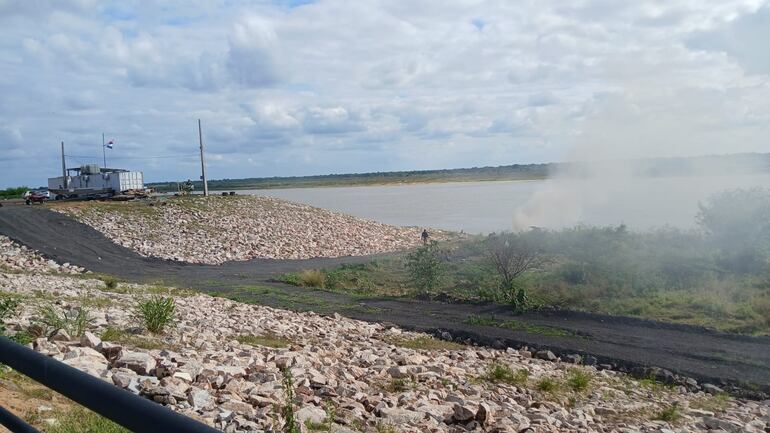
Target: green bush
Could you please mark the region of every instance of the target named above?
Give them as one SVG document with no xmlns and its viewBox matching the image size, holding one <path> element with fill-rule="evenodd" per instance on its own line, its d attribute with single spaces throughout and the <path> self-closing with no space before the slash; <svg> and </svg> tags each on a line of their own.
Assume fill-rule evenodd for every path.
<svg viewBox="0 0 770 433">
<path fill-rule="evenodd" d="M 105 286 L 107 290 L 114 290 L 117 288 L 119 280 L 117 278 L 110 276 L 101 276 L 99 279 L 104 282 Z"/>
<path fill-rule="evenodd" d="M 568 387 L 574 391 L 578 392 L 582 392 L 587 390 L 590 384 L 591 376 L 583 370 L 579 368 L 573 368 L 569 370 L 569 371 L 566 383 Z"/>
<path fill-rule="evenodd" d="M 137 312 L 147 330 L 153 333 L 162 333 L 166 327 L 172 323 L 175 317 L 175 304 L 172 297 L 154 296 L 149 299 L 139 303 L 137 307 Z"/>
<path fill-rule="evenodd" d="M 285 274 L 279 277 L 278 280 L 291 285 L 297 286 L 301 286 L 302 284 L 298 274 L 296 273 L 288 273 L 290 274 Z"/>
<path fill-rule="evenodd" d="M 436 241 L 432 241 L 425 245 L 421 246 L 416 250 L 407 255 L 406 264 L 411 283 L 418 289 L 425 293 L 429 293 L 439 286 L 445 274 L 445 262 L 442 251 Z"/>
<path fill-rule="evenodd" d="M 20 186 L 22 187 L 8 188 L 0 191 L 0 199 L 4 199 L 21 198 L 23 193 L 29 190 L 29 188 L 25 186 Z"/>
<path fill-rule="evenodd" d="M 718 262 L 723 268 L 735 273 L 756 273 L 767 268 L 767 261 L 770 251 L 770 189 L 762 188 L 727 190 L 713 195 L 705 204 L 701 204 L 697 219 L 699 224 L 707 233 L 709 242 L 720 251 Z"/>
<path fill-rule="evenodd" d="M 298 275 L 300 285 L 307 287 L 323 288 L 325 281 L 325 274 L 318 270 L 302 270 Z"/>
</svg>

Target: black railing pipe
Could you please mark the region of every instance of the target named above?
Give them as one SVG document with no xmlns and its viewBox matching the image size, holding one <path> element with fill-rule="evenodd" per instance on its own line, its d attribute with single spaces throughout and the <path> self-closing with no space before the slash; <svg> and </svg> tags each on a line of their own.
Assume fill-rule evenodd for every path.
<svg viewBox="0 0 770 433">
<path fill-rule="evenodd" d="M 53 390 L 136 433 L 154 433 L 159 432 L 178 433 L 221 433 L 220 431 L 162 406 L 76 369 L 14 342 L 4 337 L 0 337 L 0 362 L 27 376 Z"/>
<path fill-rule="evenodd" d="M 14 433 L 42 433 L 12 413 L 1 406 L 0 407 L 0 425 L 5 427 L 9 430 Z"/>
</svg>

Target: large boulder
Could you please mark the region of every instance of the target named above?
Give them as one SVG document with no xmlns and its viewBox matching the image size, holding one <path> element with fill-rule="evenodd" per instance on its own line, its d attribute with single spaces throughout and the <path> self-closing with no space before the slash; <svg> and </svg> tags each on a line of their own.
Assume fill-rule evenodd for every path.
<svg viewBox="0 0 770 433">
<path fill-rule="evenodd" d="M 148 354 L 140 352 L 132 352 L 126 351 L 113 363 L 114 367 L 121 368 L 127 368 L 134 371 L 140 375 L 146 376 L 150 375 L 156 365 L 156 360 Z"/>
<path fill-rule="evenodd" d="M 63 363 L 96 377 L 104 377 L 104 373 L 108 370 L 109 366 L 107 360 L 98 352 L 90 348 L 75 348 L 64 355 Z"/>
<path fill-rule="evenodd" d="M 197 387 L 193 387 L 188 390 L 187 396 L 188 398 L 187 400 L 194 410 L 210 409 L 214 407 L 215 401 L 211 394 L 207 390 Z"/>
<path fill-rule="evenodd" d="M 535 357 L 539 359 L 550 361 L 556 361 L 557 359 L 556 355 L 552 352 L 548 350 L 540 350 L 535 353 Z"/>
<path fill-rule="evenodd" d="M 425 418 L 426 414 L 422 412 L 413 411 L 401 408 L 394 408 L 384 407 L 380 409 L 380 415 L 386 422 L 397 425 L 404 424 L 414 424 L 419 422 Z"/>
<path fill-rule="evenodd" d="M 80 342 L 81 346 L 91 348 L 96 348 L 100 345 L 101 341 L 99 337 L 88 331 L 85 331 L 81 337 Z"/>
<path fill-rule="evenodd" d="M 323 423 L 327 416 L 326 412 L 322 408 L 315 406 L 309 405 L 301 408 L 296 414 L 297 421 L 303 424 L 309 423 L 318 425 Z"/>
</svg>

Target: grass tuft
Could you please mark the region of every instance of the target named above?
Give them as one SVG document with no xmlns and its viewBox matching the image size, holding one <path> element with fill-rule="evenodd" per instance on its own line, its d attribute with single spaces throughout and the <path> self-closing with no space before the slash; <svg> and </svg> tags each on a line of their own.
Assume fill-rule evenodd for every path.
<svg viewBox="0 0 770 433">
<path fill-rule="evenodd" d="M 284 348 L 289 346 L 293 343 L 290 339 L 271 333 L 264 333 L 260 335 L 251 335 L 249 334 L 236 336 L 236 339 L 239 343 L 254 346 L 261 346 L 275 348 Z"/>
<path fill-rule="evenodd" d="M 76 407 L 57 415 L 56 418 L 57 422 L 46 430 L 47 433 L 130 433 L 129 430 L 89 410 L 80 407 Z"/>
<path fill-rule="evenodd" d="M 107 275 L 103 275 L 98 278 L 105 284 L 105 290 L 110 291 L 114 291 L 118 286 L 119 280 L 116 278 L 112 276 Z"/>
<path fill-rule="evenodd" d="M 409 338 L 401 336 L 396 336 L 383 339 L 387 342 L 395 346 L 417 350 L 426 350 L 430 351 L 441 350 L 464 350 L 466 346 L 454 342 L 441 340 L 427 336 L 423 336 L 414 338 Z"/>
<path fill-rule="evenodd" d="M 166 327 L 170 325 L 173 321 L 175 316 L 175 304 L 173 298 L 155 295 L 149 299 L 138 304 L 137 308 L 137 312 L 147 330 L 153 333 L 162 333 Z"/>
<path fill-rule="evenodd" d="M 676 403 L 664 409 L 656 415 L 655 419 L 659 420 L 673 423 L 679 421 L 682 417 L 678 404 Z"/>
<path fill-rule="evenodd" d="M 92 319 L 89 315 L 88 309 L 84 307 L 76 307 L 68 310 L 60 311 L 49 305 L 38 308 L 37 317 L 35 321 L 42 325 L 48 335 L 52 334 L 61 329 L 65 331 L 72 337 L 78 337 L 82 336 Z"/>
<path fill-rule="evenodd" d="M 512 370 L 510 366 L 498 362 L 494 362 L 488 366 L 484 375 L 480 377 L 482 380 L 493 383 L 503 383 L 511 385 L 522 385 L 528 382 L 529 372 L 527 369 L 520 369 L 516 371 Z"/>
<path fill-rule="evenodd" d="M 390 382 L 385 388 L 388 391 L 392 393 L 400 393 L 408 391 L 416 388 L 416 384 L 410 380 L 398 378 L 393 378 Z"/>
<path fill-rule="evenodd" d="M 554 392 L 558 389 L 558 382 L 553 379 L 549 377 L 543 377 L 537 382 L 536 386 L 538 390 L 549 393 Z"/>
<path fill-rule="evenodd" d="M 302 286 L 308 287 L 323 288 L 325 281 L 325 274 L 318 270 L 304 270 L 299 272 L 297 276 L 300 284 Z"/>
<path fill-rule="evenodd" d="M 582 392 L 586 391 L 589 387 L 591 380 L 591 375 L 579 368 L 573 368 L 569 370 L 569 371 L 566 383 L 569 388 L 576 392 Z"/>
</svg>

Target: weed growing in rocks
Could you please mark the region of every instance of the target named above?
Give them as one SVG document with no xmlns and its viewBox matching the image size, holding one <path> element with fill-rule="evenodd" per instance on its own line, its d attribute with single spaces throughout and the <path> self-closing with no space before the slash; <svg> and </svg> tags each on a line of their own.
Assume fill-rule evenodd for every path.
<svg viewBox="0 0 770 433">
<path fill-rule="evenodd" d="M 581 369 L 577 368 L 573 368 L 569 370 L 569 371 L 566 383 L 569 388 L 576 392 L 582 392 L 586 391 L 589 387 L 591 381 L 591 377 L 588 373 Z"/>
<path fill-rule="evenodd" d="M 7 318 L 14 316 L 21 302 L 17 298 L 11 297 L 7 297 L 5 298 L 0 298 L 0 335 L 5 335 L 5 327 L 3 321 Z"/>
<path fill-rule="evenodd" d="M 536 386 L 538 390 L 550 393 L 555 392 L 558 388 L 558 383 L 553 379 L 549 377 L 543 377 L 538 381 Z"/>
<path fill-rule="evenodd" d="M 385 388 L 388 392 L 401 393 L 415 388 L 415 384 L 409 380 L 405 379 L 395 378 L 390 380 L 390 382 Z"/>
<path fill-rule="evenodd" d="M 296 416 L 294 409 L 294 384 L 292 374 L 289 369 L 282 369 L 281 371 L 283 376 L 282 381 L 284 390 L 285 404 L 282 411 L 282 414 L 285 421 L 284 428 L 284 432 L 289 433 L 300 433 L 300 425 L 297 423 Z"/>
<path fill-rule="evenodd" d="M 108 327 L 102 333 L 100 337 L 103 341 L 115 342 L 119 341 L 125 337 L 126 333 L 119 329 L 112 327 Z"/>
<path fill-rule="evenodd" d="M 163 342 L 155 338 L 144 336 L 133 335 L 119 329 L 111 327 L 109 327 L 100 335 L 100 339 L 103 341 L 119 343 L 124 346 L 148 350 L 157 350 L 165 348 L 169 348 L 169 344 Z"/>
<path fill-rule="evenodd" d="M 324 431 L 331 433 L 333 426 L 336 413 L 335 407 L 332 402 L 328 402 L 324 404 L 324 408 L 326 412 L 326 418 L 324 424 Z"/>
<path fill-rule="evenodd" d="M 449 341 L 440 340 L 426 336 L 414 338 L 407 338 L 400 336 L 385 339 L 386 342 L 395 346 L 418 350 L 427 350 L 431 351 L 436 350 L 462 350 L 466 347 L 461 344 Z"/>
<path fill-rule="evenodd" d="M 5 327 L 4 320 L 17 316 L 18 308 L 21 304 L 21 300 L 16 297 L 0 297 L 0 336 L 6 336 L 20 344 L 26 345 L 30 343 L 33 339 L 31 335 L 25 331 L 18 332 L 13 335 L 8 335 Z"/>
<path fill-rule="evenodd" d="M 529 371 L 525 369 L 520 369 L 516 371 L 512 370 L 508 365 L 496 362 L 489 365 L 485 373 L 480 379 L 493 383 L 504 383 L 512 385 L 523 385 L 528 381 L 529 375 Z"/>
<path fill-rule="evenodd" d="M 98 278 L 103 282 L 104 282 L 106 290 L 111 291 L 115 290 L 118 286 L 118 279 L 112 276 L 107 275 L 103 275 Z"/>
<path fill-rule="evenodd" d="M 659 420 L 673 423 L 679 421 L 682 417 L 678 404 L 674 402 L 674 404 L 666 408 L 657 414 L 655 419 Z"/>
<path fill-rule="evenodd" d="M 691 408 L 704 410 L 714 412 L 721 412 L 726 410 L 729 406 L 730 399 L 729 395 L 725 393 L 721 393 L 713 396 L 707 395 L 701 398 L 695 400 L 690 403 Z"/>
<path fill-rule="evenodd" d="M 86 308 L 103 309 L 108 307 L 112 305 L 113 301 L 109 297 L 91 296 L 83 296 L 72 299 L 79 305 Z"/>
<path fill-rule="evenodd" d="M 82 336 L 87 327 L 92 320 L 87 309 L 81 306 L 60 312 L 52 306 L 48 305 L 39 308 L 37 321 L 44 327 L 46 334 L 50 335 L 60 330 L 66 331 L 71 337 L 78 337 Z"/>
<path fill-rule="evenodd" d="M 378 422 L 375 427 L 377 433 L 399 433 L 399 431 L 393 424 L 381 422 Z"/>
<path fill-rule="evenodd" d="M 175 304 L 173 298 L 160 296 L 152 296 L 150 299 L 139 303 L 137 309 L 138 314 L 147 330 L 153 333 L 162 333 L 164 329 L 173 322 L 175 315 Z"/>
<path fill-rule="evenodd" d="M 261 346 L 275 348 L 286 348 L 293 342 L 287 338 L 271 333 L 265 333 L 261 335 L 240 335 L 235 338 L 240 344 L 247 344 L 253 346 Z"/>
<path fill-rule="evenodd" d="M 318 423 L 314 422 L 309 419 L 305 421 L 305 426 L 309 432 L 322 432 L 331 433 L 333 428 L 335 414 L 336 412 L 334 405 L 330 402 L 325 402 L 323 405 L 324 411 L 326 412 L 326 416 L 323 421 Z"/>
</svg>

